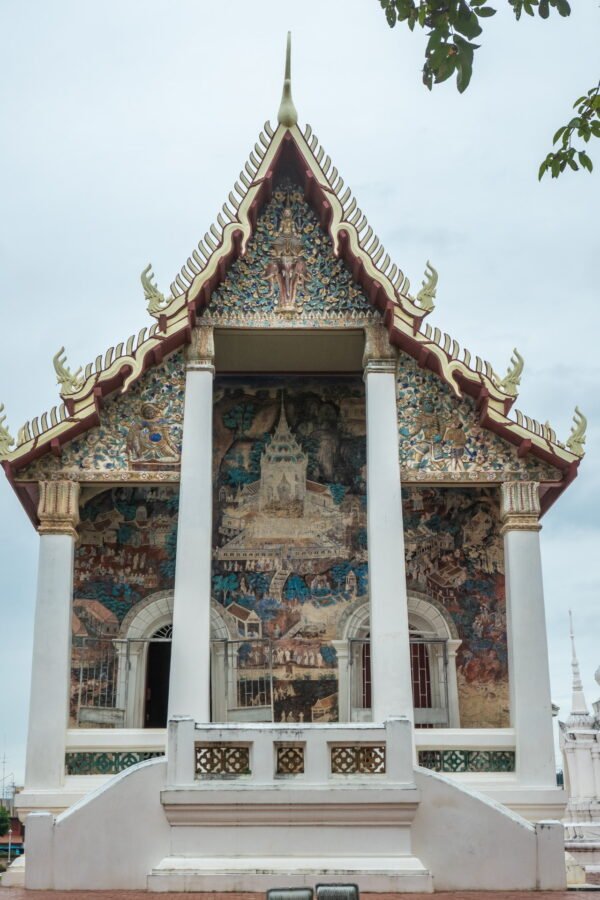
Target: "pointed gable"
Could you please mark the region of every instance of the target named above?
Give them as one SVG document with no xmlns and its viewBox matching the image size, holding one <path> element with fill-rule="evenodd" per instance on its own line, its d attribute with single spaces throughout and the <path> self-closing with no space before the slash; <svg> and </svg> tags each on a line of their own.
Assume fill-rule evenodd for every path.
<svg viewBox="0 0 600 900">
<path fill-rule="evenodd" d="M 505 459 L 504 473 L 545 471 L 545 480 L 554 482 L 541 501 L 544 511 L 576 475 L 585 440 L 585 418 L 577 409 L 570 438 L 562 444 L 550 426 L 541 424 L 517 412 L 510 418 L 523 364 L 517 354 L 505 378 L 498 377 L 490 364 L 460 349 L 456 341 L 424 321 L 433 308 L 438 275 L 429 262 L 421 289 L 413 296 L 407 276 L 392 261 L 308 124 L 301 132 L 288 100 L 285 114 L 274 131 L 268 121 L 217 220 L 189 256 L 165 298 L 153 280 L 150 266 L 141 275 L 149 313 L 156 321 L 74 374 L 68 367 L 62 350 L 53 358 L 61 392 L 61 405 L 22 426 L 14 448 L 0 404 L 0 460 L 27 511 L 35 521 L 35 491 L 20 484 L 31 475 L 30 463 L 53 454 L 61 463 L 46 462 L 38 472 L 75 467 L 80 450 L 92 460 L 91 444 L 103 429 L 104 407 L 112 409 L 116 396 L 138 389 L 146 374 L 191 341 L 192 330 L 199 320 L 256 327 L 360 327 L 381 317 L 392 343 L 428 375 L 430 385 L 471 412 L 470 440 L 480 443 L 478 469 L 482 471 L 485 444 L 496 447 L 486 458 Z M 130 426 L 115 422 L 117 462 L 122 460 Z M 287 279 L 289 297 L 283 310 L 277 306 L 277 289 Z M 176 467 L 176 439 L 167 466 Z M 133 408 L 127 410 L 128 422 L 140 414 Z M 550 466 L 550 470 L 536 469 L 531 460 Z M 154 415 L 143 420 L 153 428 Z M 288 264 L 293 261 L 293 286 Z M 472 459 L 467 449 L 461 459 Z M 281 226 L 285 214 L 287 232 Z"/>
<path fill-rule="evenodd" d="M 205 315 L 216 324 L 242 324 L 247 327 L 335 325 L 339 327 L 354 327 L 380 317 L 357 284 L 344 260 L 334 254 L 330 236 L 322 229 L 316 212 L 306 200 L 301 186 L 290 177 L 284 175 L 276 181 L 272 197 L 261 211 L 254 232 L 247 245 L 245 254 L 233 263 L 224 282 L 213 293 Z M 287 210 L 298 245 L 298 257 L 302 260 L 304 275 L 295 293 L 293 310 L 282 310 L 280 285 L 269 274 L 278 253 L 278 244 Z"/>
</svg>

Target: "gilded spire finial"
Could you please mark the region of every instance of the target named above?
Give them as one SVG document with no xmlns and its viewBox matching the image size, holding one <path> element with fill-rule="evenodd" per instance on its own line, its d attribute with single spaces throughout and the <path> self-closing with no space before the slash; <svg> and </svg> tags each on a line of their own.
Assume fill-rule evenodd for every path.
<svg viewBox="0 0 600 900">
<path fill-rule="evenodd" d="M 278 123 L 287 127 L 291 127 L 297 124 L 298 118 L 296 109 L 292 99 L 291 86 L 291 32 L 288 32 L 287 37 L 286 56 L 284 82 L 281 102 L 278 113 Z"/>
</svg>

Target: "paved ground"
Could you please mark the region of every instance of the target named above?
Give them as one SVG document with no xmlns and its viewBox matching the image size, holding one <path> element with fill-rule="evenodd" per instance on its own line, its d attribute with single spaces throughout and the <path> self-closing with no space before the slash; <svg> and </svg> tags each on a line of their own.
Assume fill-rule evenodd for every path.
<svg viewBox="0 0 600 900">
<path fill-rule="evenodd" d="M 27 891 L 22 888 L 0 888 L 0 900 L 52 900 L 148 900 L 152 895 L 142 891 L 101 891 L 95 892 Z M 433 895 L 434 900 L 500 900 L 598 900 L 599 894 L 595 891 L 578 890 L 567 892 L 442 892 Z M 162 893 L 156 896 L 162 900 L 217 900 L 221 897 L 225 900 L 264 900 L 264 893 L 231 893 L 220 895 L 216 893 Z M 423 900 L 424 894 L 373 894 L 363 893 L 360 900 Z"/>
</svg>

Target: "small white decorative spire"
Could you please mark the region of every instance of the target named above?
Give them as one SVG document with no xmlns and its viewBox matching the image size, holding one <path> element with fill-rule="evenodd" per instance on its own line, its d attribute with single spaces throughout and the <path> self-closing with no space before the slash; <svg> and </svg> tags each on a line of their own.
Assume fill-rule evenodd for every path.
<svg viewBox="0 0 600 900">
<path fill-rule="evenodd" d="M 569 609 L 570 633 L 572 652 L 572 692 L 571 711 L 566 725 L 589 727 L 591 724 L 591 720 L 584 694 L 577 655 L 576 652 L 572 613 Z"/>
<path fill-rule="evenodd" d="M 281 102 L 278 113 L 278 123 L 287 127 L 291 127 L 297 125 L 298 117 L 296 109 L 292 99 L 291 86 L 291 32 L 288 32 L 287 37 L 286 56 L 284 82 Z"/>
</svg>

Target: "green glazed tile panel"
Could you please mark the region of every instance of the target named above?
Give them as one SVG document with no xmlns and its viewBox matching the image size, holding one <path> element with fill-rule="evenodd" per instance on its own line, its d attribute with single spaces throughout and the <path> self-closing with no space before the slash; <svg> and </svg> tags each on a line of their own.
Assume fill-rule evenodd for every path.
<svg viewBox="0 0 600 900">
<path fill-rule="evenodd" d="M 67 775 L 101 775 L 116 774 L 131 766 L 147 760 L 165 755 L 160 751 L 130 751 L 84 752 L 68 752 L 65 757 L 65 771 Z"/>
<path fill-rule="evenodd" d="M 502 750 L 478 750 L 450 749 L 448 750 L 428 750 L 419 752 L 419 765 L 435 771 L 453 773 L 472 772 L 515 772 L 515 752 Z"/>
</svg>

